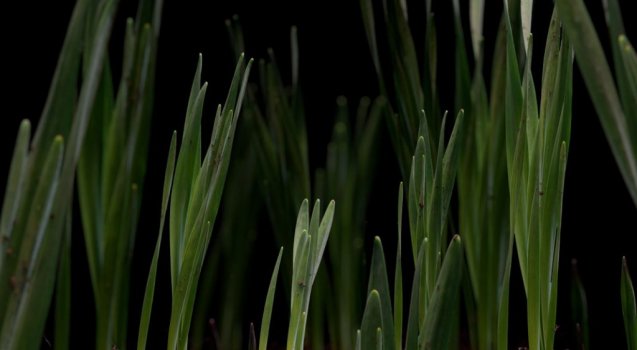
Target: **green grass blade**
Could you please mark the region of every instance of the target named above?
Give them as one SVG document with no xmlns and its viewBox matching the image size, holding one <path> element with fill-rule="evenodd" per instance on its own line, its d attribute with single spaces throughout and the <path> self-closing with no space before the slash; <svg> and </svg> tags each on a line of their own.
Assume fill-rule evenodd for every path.
<svg viewBox="0 0 637 350">
<path fill-rule="evenodd" d="M 173 178 L 175 165 L 177 137 L 176 132 L 173 132 L 169 149 L 167 164 L 164 179 L 162 201 L 159 231 L 152 259 L 145 290 L 139 329 L 137 346 L 138 350 L 144 350 L 146 347 L 147 338 L 154 296 L 157 269 L 161 245 L 161 237 L 164 230 L 164 225 L 173 182 Z"/>
<path fill-rule="evenodd" d="M 420 349 L 449 349 L 457 347 L 458 336 L 459 332 L 459 308 L 460 286 L 462 278 L 463 260 L 463 249 L 460 238 L 457 234 L 452 240 L 447 250 L 430 304 L 422 327 Z"/>
<path fill-rule="evenodd" d="M 62 244 L 62 248 L 59 264 L 56 284 L 55 321 L 54 350 L 60 350 L 69 349 L 71 331 L 70 327 L 71 317 L 71 237 L 72 221 L 70 212 L 67 216 L 65 227 L 64 241 Z"/>
<path fill-rule="evenodd" d="M 267 348 L 269 331 L 275 292 L 281 259 L 282 258 L 283 248 L 281 248 L 276 262 L 270 282 L 265 302 L 261 325 L 260 333 L 259 338 L 259 350 L 266 350 Z"/>
<path fill-rule="evenodd" d="M 621 10 L 617 0 L 603 0 L 606 17 L 606 21 L 609 31 L 613 57 L 613 66 L 622 105 L 626 116 L 633 116 L 637 114 L 637 92 L 636 90 L 637 78 L 634 71 L 634 54 L 629 53 L 634 51 L 631 49 L 625 34 Z M 637 133 L 637 119 L 628 117 L 626 121 L 630 130 Z M 633 56 L 632 58 L 625 56 Z"/>
<path fill-rule="evenodd" d="M 442 162 L 442 180 L 441 197 L 442 201 L 441 216 L 442 220 L 445 221 L 447 216 L 455 182 L 458 166 L 459 153 L 461 148 L 457 143 L 463 143 L 462 139 L 464 135 L 464 110 L 459 110 L 450 138 L 448 142 Z"/>
<path fill-rule="evenodd" d="M 611 148 L 633 201 L 637 205 L 637 135 L 637 131 L 629 129 L 629 116 L 625 115 L 611 73 L 598 37 L 586 8 L 582 0 L 557 0 L 556 4 L 560 17 L 572 42 L 577 62 L 602 125 Z"/>
<path fill-rule="evenodd" d="M 466 51 L 463 27 L 461 21 L 460 5 L 458 0 L 453 0 L 454 16 L 455 42 L 455 104 L 455 109 L 459 110 L 463 109 L 470 110 L 471 106 L 471 81 L 467 56 Z"/>
<path fill-rule="evenodd" d="M 382 328 L 382 320 L 383 316 L 382 313 L 381 298 L 377 290 L 372 290 L 369 294 L 363 316 L 360 334 L 361 343 L 360 344 L 362 349 L 376 349 L 377 347 L 383 345 L 379 344 L 378 345 L 377 330 Z"/>
<path fill-rule="evenodd" d="M 77 180 L 79 205 L 81 209 L 81 220 L 93 290 L 96 300 L 96 304 L 100 304 L 99 286 L 98 282 L 104 257 L 104 216 L 103 209 L 107 202 L 105 197 L 115 193 L 114 188 L 102 187 L 102 183 L 108 183 L 107 179 L 114 179 L 118 176 L 102 176 L 109 175 L 106 170 L 102 173 L 102 158 L 107 156 L 111 153 L 121 157 L 122 152 L 121 148 L 112 147 L 114 152 L 108 152 L 109 146 L 103 145 L 103 136 L 110 133 L 121 137 L 124 134 L 121 129 L 106 131 L 102 129 L 109 129 L 110 121 L 114 111 L 112 86 L 110 69 L 106 61 L 96 97 L 95 105 L 87 128 L 86 145 L 83 149 L 78 163 Z"/>
<path fill-rule="evenodd" d="M 174 177 L 175 181 L 170 208 L 170 218 L 169 222 L 170 234 L 171 278 L 173 289 L 177 283 L 177 277 L 179 273 L 185 236 L 186 215 L 189 207 L 189 197 L 193 181 L 197 175 L 202 161 L 195 156 L 200 154 L 200 133 L 201 109 L 203 105 L 203 98 L 201 82 L 202 56 L 199 55 L 198 62 L 190 93 L 184 126 L 182 145 L 178 153 Z M 195 110 L 197 99 L 200 107 Z"/>
<path fill-rule="evenodd" d="M 302 315 L 304 307 L 305 290 L 308 285 L 308 280 L 310 261 L 310 246 L 312 237 L 308 235 L 307 231 L 302 231 L 295 259 L 297 263 L 293 268 L 293 279 L 291 291 L 291 302 L 290 323 L 288 329 L 287 349 L 292 350 L 297 349 L 298 339 L 302 334 L 304 330 L 301 326 L 302 320 Z"/>
<path fill-rule="evenodd" d="M 406 332 L 405 345 L 404 349 L 417 349 L 418 343 L 420 324 L 420 296 L 421 292 L 420 289 L 424 271 L 422 270 L 425 251 L 427 245 L 423 243 L 420 246 L 415 268 L 411 291 L 408 319 Z"/>
<path fill-rule="evenodd" d="M 28 149 L 31 130 L 31 126 L 29 120 L 24 120 L 20 125 L 8 176 L 2 208 L 2 213 L 0 217 L 0 232 L 6 238 L 0 239 L 0 251 L 5 251 L 6 240 L 10 239 L 13 231 L 14 221 L 18 213 L 25 190 L 24 187 L 24 181 L 28 156 Z M 4 264 L 4 254 L 0 258 L 0 272 Z"/>
<path fill-rule="evenodd" d="M 620 35 L 617 41 L 621 55 L 622 62 L 624 66 L 624 72 L 620 73 L 623 77 L 623 80 L 627 80 L 624 85 L 620 85 L 620 92 L 622 95 L 622 101 L 626 115 L 633 115 L 637 114 L 637 57 L 633 47 L 625 35 Z M 629 129 L 634 131 L 637 130 L 637 118 L 627 118 L 626 121 Z"/>
<path fill-rule="evenodd" d="M 625 257 L 622 260 L 621 289 L 621 300 L 627 344 L 629 350 L 633 350 L 637 349 L 637 306 L 635 297 L 635 293 Z"/>
<path fill-rule="evenodd" d="M 20 126 L 9 171 L 8 177 L 0 220 L 0 251 L 5 252 L 4 254 L 0 254 L 0 280 L 6 281 L 10 279 L 13 273 L 14 265 L 12 261 L 19 252 L 19 244 L 23 238 L 23 230 L 19 229 L 14 231 L 14 227 L 19 223 L 15 220 L 20 212 L 21 203 L 24 199 L 24 194 L 29 190 L 24 187 L 24 179 L 26 176 L 28 157 L 29 155 L 28 151 L 30 135 L 30 121 L 24 120 Z M 4 315 L 9 296 L 12 292 L 9 287 L 9 283 L 0 287 L 0 315 Z"/>
<path fill-rule="evenodd" d="M 378 294 L 380 299 L 381 309 L 381 323 L 380 328 L 383 328 L 384 338 L 383 349 L 394 349 L 394 326 L 392 318 L 393 314 L 391 304 L 391 298 L 386 265 L 382 244 L 379 237 L 375 237 L 374 242 L 374 247 L 372 256 L 370 278 L 368 286 L 368 294 L 370 295 L 375 290 Z M 362 336 L 370 336 L 364 334 Z"/>
<path fill-rule="evenodd" d="M 0 335 L 0 347 L 9 349 L 16 348 L 22 348 L 26 344 L 34 345 L 34 340 L 22 335 L 31 329 L 31 325 L 24 323 L 34 317 L 43 316 L 25 314 L 26 301 L 38 290 L 33 290 L 33 274 L 41 262 L 41 254 L 47 226 L 50 222 L 58 188 L 63 160 L 63 154 L 64 150 L 62 136 L 57 136 L 52 144 L 42 169 L 32 204 L 32 208 L 26 221 L 25 235 L 20 243 L 19 257 L 10 267 L 13 271 L 11 277 L 13 291 L 8 299 L 2 331 Z M 28 263 L 18 265 L 18 261 Z"/>
<path fill-rule="evenodd" d="M 317 244 L 314 252 L 313 253 L 313 270 L 310 272 L 313 280 L 318 272 L 318 271 L 322 257 L 324 253 L 332 226 L 334 214 L 335 206 L 335 201 L 331 200 L 322 218 L 319 226 L 317 230 L 317 234 L 316 238 Z"/>
</svg>

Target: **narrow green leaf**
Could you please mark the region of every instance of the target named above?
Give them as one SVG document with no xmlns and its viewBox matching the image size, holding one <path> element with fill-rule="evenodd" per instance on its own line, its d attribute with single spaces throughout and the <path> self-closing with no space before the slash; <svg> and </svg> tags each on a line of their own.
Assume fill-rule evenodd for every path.
<svg viewBox="0 0 637 350">
<path fill-rule="evenodd" d="M 309 202 L 306 198 L 302 203 L 298 214 L 296 223 L 294 236 L 293 257 L 293 265 L 296 265 L 296 261 L 297 253 L 299 245 L 299 241 L 302 236 L 301 233 L 305 231 L 309 232 Z"/>
<path fill-rule="evenodd" d="M 14 221 L 17 215 L 23 198 L 24 190 L 23 186 L 28 158 L 28 149 L 31 130 L 31 126 L 29 120 L 23 120 L 20 125 L 9 170 L 0 220 L 0 251 L 5 251 L 6 240 L 10 239 L 13 231 Z M 0 272 L 4 263 L 4 253 L 0 259 Z"/>
<path fill-rule="evenodd" d="M 298 343 L 299 330 L 304 331 L 304 329 L 301 330 L 302 314 L 304 311 L 304 302 L 306 290 L 308 283 L 308 279 L 311 253 L 310 248 L 312 238 L 308 235 L 307 231 L 302 231 L 295 259 L 297 264 L 293 266 L 293 278 L 291 292 L 291 306 L 290 321 L 288 329 L 288 336 L 287 345 L 288 349 L 296 349 L 295 345 Z"/>
<path fill-rule="evenodd" d="M 384 254 L 382 244 L 379 237 L 375 237 L 372 258 L 369 284 L 368 285 L 368 295 L 375 291 L 378 293 L 381 305 L 381 327 L 384 333 L 383 340 L 384 338 L 383 349 L 393 349 L 394 345 L 394 326 L 392 318 L 393 314 L 391 304 L 391 297 Z"/>
<path fill-rule="evenodd" d="M 421 331 L 421 349 L 450 349 L 456 344 L 459 330 L 459 305 L 460 287 L 463 264 L 463 250 L 460 237 L 456 235 L 452 240 L 447 251 L 436 285 Z"/>
<path fill-rule="evenodd" d="M 361 330 L 360 329 L 361 349 L 375 349 L 379 346 L 377 336 L 377 330 L 382 328 L 382 317 L 383 319 L 380 295 L 377 290 L 372 290 L 368 296 L 363 316 Z"/>
<path fill-rule="evenodd" d="M 460 147 L 455 145 L 459 142 L 462 143 L 463 132 L 464 126 L 464 110 L 460 110 L 458 114 L 448 143 L 445 152 L 442 162 L 442 186 L 441 190 L 442 200 L 441 216 L 442 220 L 446 220 L 447 215 L 450 203 L 458 167 L 458 160 L 460 151 Z"/>
<path fill-rule="evenodd" d="M 184 127 L 182 145 L 178 152 L 174 177 L 175 185 L 173 190 L 170 208 L 170 221 L 169 219 L 171 270 L 171 279 L 173 287 L 173 292 L 177 281 L 181 264 L 183 250 L 185 245 L 187 213 L 189 208 L 190 192 L 201 165 L 201 159 L 197 159 L 196 155 L 200 154 L 200 144 L 201 114 L 206 88 L 202 88 L 200 83 L 202 59 L 200 54 L 189 98 Z"/>
<path fill-rule="evenodd" d="M 270 282 L 265 302 L 261 325 L 260 333 L 259 338 L 259 350 L 266 350 L 267 348 L 270 323 L 274 301 L 274 298 L 279 269 L 283 251 L 283 246 L 280 250 L 273 272 Z"/>
<path fill-rule="evenodd" d="M 637 155 L 635 151 L 637 143 L 637 131 L 629 129 L 629 116 L 625 115 L 611 73 L 598 37 L 589 15 L 582 0 L 557 0 L 556 4 L 561 20 L 572 42 L 576 55 L 576 59 L 581 71 L 606 135 L 627 187 L 636 206 L 637 204 Z"/>
<path fill-rule="evenodd" d="M 423 268 L 425 249 L 427 245 L 424 242 L 420 247 L 416 261 L 414 275 L 412 285 L 409 309 L 408 319 L 405 342 L 405 349 L 417 349 L 419 336 L 420 322 L 420 288 L 424 273 Z"/>
<path fill-rule="evenodd" d="M 71 235 L 72 221 L 70 212 L 67 216 L 60 260 L 59 263 L 56 285 L 55 318 L 55 326 L 54 349 L 59 350 L 69 349 L 70 343 L 71 300 Z"/>
<path fill-rule="evenodd" d="M 609 31 L 613 57 L 613 66 L 622 105 L 625 115 L 629 116 L 637 114 L 637 93 L 635 85 L 637 82 L 637 77 L 634 76 L 635 72 L 631 68 L 630 60 L 634 68 L 634 59 L 625 56 L 633 49 L 625 50 L 626 44 L 630 45 L 625 35 L 621 9 L 617 0 L 603 0 L 606 17 L 606 21 Z M 637 132 L 637 119 L 628 117 L 626 121 L 629 128 L 633 134 L 633 141 L 635 141 L 634 133 Z"/>
<path fill-rule="evenodd" d="M 335 206 L 335 201 L 331 200 L 324 214 L 317 231 L 317 246 L 313 259 L 314 259 L 313 270 L 311 273 L 312 279 L 314 279 L 318 271 L 322 257 L 326 247 L 333 221 Z"/>
<path fill-rule="evenodd" d="M 15 221 L 23 204 L 21 203 L 24 199 L 24 194 L 29 191 L 24 186 L 24 178 L 26 177 L 27 165 L 29 155 L 28 151 L 30 135 L 30 121 L 24 120 L 20 126 L 9 171 L 0 221 L 0 252 L 5 252 L 0 255 L 0 280 L 9 281 L 14 273 L 14 257 L 18 254 L 20 245 L 23 239 L 24 230 L 19 228 L 25 224 L 26 223 Z M 12 292 L 8 283 L 3 284 L 5 285 L 0 285 L 0 315 L 4 314 L 9 296 Z M 16 224 L 20 224 L 18 229 L 15 229 Z"/>
<path fill-rule="evenodd" d="M 161 245 L 161 237 L 164 230 L 164 225 L 173 182 L 173 178 L 175 166 L 177 136 L 175 131 L 172 136 L 168 156 L 164 179 L 159 231 L 152 260 L 148 278 L 145 290 L 139 329 L 137 346 L 138 350 L 145 350 L 146 346 L 148 331 L 152 309 L 158 262 Z"/>
</svg>

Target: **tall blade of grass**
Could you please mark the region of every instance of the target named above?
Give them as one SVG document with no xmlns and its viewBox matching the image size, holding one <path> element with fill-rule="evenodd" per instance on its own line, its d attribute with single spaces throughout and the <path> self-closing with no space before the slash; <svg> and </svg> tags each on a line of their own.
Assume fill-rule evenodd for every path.
<svg viewBox="0 0 637 350">
<path fill-rule="evenodd" d="M 463 259 L 463 250 L 460 237 L 456 235 L 452 240 L 447 250 L 434 291 L 431 297 L 430 306 L 428 310 L 421 330 L 420 349 L 448 349 L 457 348 L 458 344 L 459 324 L 459 313 L 460 283 L 462 279 Z"/>
<path fill-rule="evenodd" d="M 488 139 L 492 141 L 489 148 L 487 157 L 492 173 L 493 179 L 487 182 L 495 185 L 487 187 L 487 197 L 493 199 L 489 229 L 501 233 L 489 236 L 500 242 L 497 255 L 499 275 L 498 273 L 495 307 L 496 311 L 497 334 L 493 334 L 492 340 L 495 348 L 504 350 L 508 348 L 509 298 L 510 270 L 511 271 L 514 236 L 510 224 L 510 212 L 509 189 L 505 145 L 506 141 L 505 128 L 505 104 L 507 91 L 506 87 L 507 71 L 500 69 L 492 69 L 490 93 L 489 108 L 493 121 Z M 492 67 L 506 67 L 507 34 L 504 16 L 500 19 L 500 27 L 497 35 Z M 464 233 L 464 245 L 467 256 L 470 249 L 466 233 Z"/>
<path fill-rule="evenodd" d="M 631 350 L 637 349 L 637 306 L 635 297 L 635 293 L 625 257 L 623 257 L 622 262 L 621 287 L 621 297 L 622 311 L 628 348 Z"/>
<path fill-rule="evenodd" d="M 71 236 L 72 224 L 71 213 L 69 212 L 66 219 L 64 236 L 61 251 L 61 255 L 59 263 L 55 295 L 55 304 L 54 349 L 58 350 L 69 349 L 70 343 L 71 301 Z"/>
<path fill-rule="evenodd" d="M 197 66 L 190 93 L 184 124 L 182 147 L 179 149 L 174 177 L 175 186 L 170 207 L 170 218 L 169 222 L 170 232 L 171 280 L 174 287 L 177 283 L 177 277 L 179 273 L 184 246 L 186 218 L 189 196 L 194 180 L 197 176 L 201 163 L 200 153 L 201 143 L 200 129 L 201 111 L 203 104 L 203 94 L 200 94 L 201 90 L 206 90 L 201 85 L 202 56 L 199 55 Z M 193 110 L 198 104 L 197 110 Z"/>
<path fill-rule="evenodd" d="M 200 127 L 203 99 L 206 89 L 206 83 L 200 88 L 194 87 L 194 91 L 199 90 L 186 119 L 183 142 L 176 162 L 175 177 L 172 192 L 179 192 L 182 196 L 182 202 L 176 203 L 174 196 L 170 207 L 188 203 L 187 211 L 183 212 L 171 209 L 171 217 L 178 217 L 178 222 L 171 226 L 171 238 L 170 242 L 172 247 L 171 254 L 177 254 L 177 258 L 172 260 L 176 275 L 172 284 L 173 298 L 168 347 L 172 349 L 185 349 L 188 345 L 188 337 L 199 277 L 212 232 L 212 228 L 219 208 L 229 164 L 237 118 L 235 111 L 239 111 L 243 98 L 252 61 L 244 65 L 242 56 L 238 62 L 225 105 L 218 108 L 213 133 L 202 164 L 199 156 L 201 149 L 192 149 L 192 144 L 201 145 Z M 196 73 L 194 83 L 198 83 L 200 73 Z M 181 171 L 181 181 L 177 180 L 177 174 Z"/>
<path fill-rule="evenodd" d="M 560 17 L 571 39 L 576 55 L 577 62 L 598 115 L 611 148 L 633 201 L 637 206 L 637 155 L 635 151 L 637 147 L 637 132 L 634 128 L 634 123 L 629 122 L 630 116 L 626 115 L 620 99 L 601 45 L 585 6 L 582 0 L 558 0 L 556 4 Z"/>
<path fill-rule="evenodd" d="M 157 240 L 155 246 L 145 290 L 140 321 L 137 346 L 138 350 L 142 350 L 146 348 L 147 337 L 153 303 L 157 269 L 161 245 L 161 239 L 164 228 L 165 220 L 172 188 L 175 165 L 177 141 L 177 135 L 175 130 L 172 136 L 169 148 L 167 163 L 164 178 L 159 230 Z"/>
<path fill-rule="evenodd" d="M 96 97 L 95 106 L 87 130 L 87 142 L 80 156 L 77 174 L 78 179 L 77 183 L 81 217 L 87 257 L 96 306 L 101 303 L 99 279 L 104 258 L 104 227 L 103 223 L 104 219 L 103 207 L 106 200 L 101 197 L 114 193 L 114 191 L 102 192 L 102 172 L 101 161 L 106 152 L 102 143 L 102 137 L 108 133 L 103 130 L 111 128 L 104 127 L 112 117 L 114 109 L 111 75 L 108 62 L 106 62 Z M 121 129 L 111 133 L 122 136 Z M 119 147 L 116 154 L 121 154 Z"/>
<path fill-rule="evenodd" d="M 524 233 L 525 224 L 517 221 L 514 217 L 519 216 L 517 213 L 526 211 L 526 203 L 520 183 L 524 183 L 524 179 L 517 175 L 527 176 L 521 167 L 526 165 L 524 156 L 526 152 L 526 143 L 520 135 L 526 134 L 525 123 L 520 122 L 519 118 L 522 114 L 523 99 L 521 85 L 522 85 L 513 39 L 511 22 L 509 18 L 509 14 L 505 13 L 505 21 L 507 30 L 506 51 L 506 72 L 505 114 L 506 156 L 508 169 L 509 189 L 511 197 L 511 230 L 515 235 L 515 239 L 525 290 L 527 285 L 526 277 L 527 265 L 527 238 Z"/>
<path fill-rule="evenodd" d="M 270 323 L 274 301 L 274 297 L 275 293 L 281 259 L 283 251 L 283 248 L 281 248 L 278 255 L 268 289 L 268 292 L 266 297 L 262 319 L 260 332 L 259 339 L 259 350 L 266 350 L 267 348 Z"/>
</svg>

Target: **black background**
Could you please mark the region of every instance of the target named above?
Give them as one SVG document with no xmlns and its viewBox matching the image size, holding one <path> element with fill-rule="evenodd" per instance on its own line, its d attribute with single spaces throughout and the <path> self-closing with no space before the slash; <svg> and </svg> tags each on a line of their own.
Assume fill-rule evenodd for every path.
<svg viewBox="0 0 637 350">
<path fill-rule="evenodd" d="M 265 57 L 266 48 L 274 48 L 281 67 L 289 66 L 289 27 L 297 24 L 300 44 L 300 78 L 306 105 L 312 169 L 323 164 L 326 143 L 330 136 L 336 97 L 343 94 L 354 104 L 363 96 L 377 96 L 378 90 L 357 1 L 331 0 L 318 1 L 258 0 L 179 1 L 167 0 L 164 9 L 158 55 L 156 99 L 146 184 L 132 274 L 130 338 L 135 339 L 144 286 L 157 230 L 164 164 L 172 129 L 181 130 L 188 95 L 198 53 L 204 56 L 204 78 L 209 84 L 205 116 L 212 117 L 212 106 L 223 101 L 235 63 L 223 21 L 236 13 L 240 16 L 246 40 L 247 57 Z M 637 212 L 623 183 L 580 75 L 576 69 L 574 82 L 572 136 L 566 181 L 561 248 L 557 349 L 571 348 L 568 299 L 571 259 L 576 257 L 588 296 L 592 347 L 606 349 L 625 348 L 619 293 L 621 256 L 626 255 L 633 272 L 637 270 L 637 249 L 632 240 L 637 233 Z M 36 122 L 42 109 L 73 5 L 73 1 L 38 1 L 34 2 L 2 2 L 0 6 L 0 44 L 2 48 L 0 71 L 2 118 L 0 137 L 0 180 L 3 188 L 20 119 L 28 118 Z M 382 135 L 381 148 L 367 226 L 369 236 L 393 237 L 394 214 L 395 193 L 400 176 L 387 135 Z M 91 348 L 94 338 L 92 293 L 79 225 L 74 232 L 72 342 L 73 348 Z M 433 1 L 438 25 L 440 94 L 443 109 L 451 109 L 453 100 L 453 41 L 451 1 Z M 246 292 L 251 309 L 245 324 L 246 336 L 249 321 L 258 321 L 277 247 L 269 238 L 270 232 L 265 228 L 260 233 L 263 255 L 252 257 L 256 265 L 249 277 L 255 287 Z M 154 321 L 150 341 L 160 344 L 167 326 L 169 295 L 167 255 L 162 255 Z M 524 296 L 518 269 L 514 266 L 511 302 L 511 349 L 525 343 L 525 317 Z M 534 70 L 536 83 L 540 81 L 541 57 L 552 8 L 552 1 L 535 1 L 532 29 L 535 43 Z M 122 0 L 111 41 L 112 62 L 119 63 L 125 18 L 135 15 L 136 3 Z M 501 0 L 486 1 L 485 33 L 487 53 L 492 51 L 502 5 Z M 416 41 L 422 42 L 424 31 L 424 1 L 410 1 L 410 20 Z M 601 1 L 595 0 L 586 3 L 608 53 L 609 48 Z M 637 38 L 635 25 L 625 16 L 628 38 Z M 620 3 L 627 14 L 628 0 Z M 466 12 L 467 0 L 460 2 Z M 286 329 L 286 323 L 273 327 Z M 287 310 L 274 310 L 284 315 Z"/>
</svg>

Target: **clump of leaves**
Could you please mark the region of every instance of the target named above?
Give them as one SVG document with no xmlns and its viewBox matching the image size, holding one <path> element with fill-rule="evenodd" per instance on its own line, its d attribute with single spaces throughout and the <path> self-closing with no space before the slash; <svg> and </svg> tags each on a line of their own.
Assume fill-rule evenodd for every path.
<svg viewBox="0 0 637 350">
<path fill-rule="evenodd" d="M 105 0 L 100 2 L 80 0 L 75 5 L 43 112 L 33 139 L 30 141 L 31 127 L 27 120 L 21 124 L 9 174 L 7 188 L 0 220 L 0 248 L 3 253 L 0 257 L 0 315 L 1 319 L 0 349 L 33 349 L 39 346 L 53 294 L 61 249 L 64 255 L 60 268 L 59 293 L 56 306 L 57 338 L 61 346 L 68 341 L 68 325 L 70 310 L 70 264 L 69 231 L 70 212 L 75 170 L 80 154 L 105 62 L 108 41 L 118 1 Z M 81 76 L 80 67 L 85 67 Z"/>
<path fill-rule="evenodd" d="M 293 261 L 290 309 L 290 317 L 288 331 L 287 350 L 299 350 L 304 348 L 306 327 L 312 288 L 326 247 L 333 221 L 335 204 L 334 200 L 330 202 L 322 218 L 320 212 L 320 200 L 316 201 L 310 217 L 309 204 L 307 198 L 302 204 L 298 214 L 294 235 L 293 256 Z M 281 249 L 274 270 L 266 298 L 263 315 L 259 341 L 259 349 L 266 350 L 268 342 L 268 336 L 277 280 L 283 249 Z"/>
<path fill-rule="evenodd" d="M 604 4 L 607 24 L 609 28 L 616 82 L 613 78 L 599 39 L 585 6 L 582 0 L 560 0 L 555 2 L 559 11 L 559 15 L 572 41 L 576 59 L 612 151 L 633 201 L 637 207 L 637 118 L 633 117 L 637 114 L 637 57 L 631 44 L 625 34 L 620 8 L 617 0 L 605 0 Z"/>
<path fill-rule="evenodd" d="M 160 225 L 160 230 L 148 280 L 139 335 L 138 348 L 143 349 L 145 345 L 152 303 L 158 258 L 165 216 L 170 198 L 169 224 L 170 240 L 170 258 L 172 293 L 172 303 L 168 342 L 168 349 L 187 349 L 189 332 L 198 282 L 222 195 L 234 139 L 234 134 L 244 95 L 252 60 L 246 66 L 242 56 L 237 64 L 226 102 L 217 108 L 210 144 L 206 147 L 202 162 L 201 120 L 207 84 L 201 84 L 202 61 L 200 56 L 188 103 L 181 147 L 176 151 L 176 134 L 172 138 L 164 187 Z"/>
</svg>

